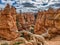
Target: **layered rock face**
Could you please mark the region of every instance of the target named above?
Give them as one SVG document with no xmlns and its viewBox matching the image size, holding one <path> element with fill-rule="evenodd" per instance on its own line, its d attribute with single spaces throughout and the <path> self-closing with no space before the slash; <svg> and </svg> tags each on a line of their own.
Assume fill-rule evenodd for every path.
<svg viewBox="0 0 60 45">
<path fill-rule="evenodd" d="M 55 10 L 51 8 L 49 10 L 45 11 L 38 12 L 38 13 L 35 25 L 34 30 L 35 33 L 38 34 L 42 34 L 47 32 L 48 30 L 48 33 L 52 35 L 52 34 L 55 35 L 53 34 L 57 35 L 55 34 L 60 34 L 59 31 L 60 33 L 60 9 Z"/>
<path fill-rule="evenodd" d="M 17 32 L 18 30 L 16 25 L 16 14 L 15 14 L 15 9 L 14 8 L 10 8 L 10 6 L 7 4 L 7 6 L 5 8 L 2 12 L 0 16 L 0 37 L 4 38 L 4 39 L 6 39 L 6 40 L 12 40 L 18 37 L 18 33 Z M 12 11 L 14 11 L 12 12 Z M 14 13 L 13 13 L 14 12 Z"/>
</svg>

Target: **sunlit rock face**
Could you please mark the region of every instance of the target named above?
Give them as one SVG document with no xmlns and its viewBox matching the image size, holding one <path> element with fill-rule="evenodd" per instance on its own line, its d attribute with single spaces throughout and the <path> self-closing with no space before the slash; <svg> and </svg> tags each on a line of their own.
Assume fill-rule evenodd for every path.
<svg viewBox="0 0 60 45">
<path fill-rule="evenodd" d="M 38 13 L 35 25 L 34 30 L 35 33 L 38 34 L 42 34 L 47 32 L 48 30 L 48 33 L 52 35 L 52 36 L 58 34 L 60 34 L 59 31 L 60 33 L 60 18 L 59 20 L 60 14 L 60 9 L 55 10 L 51 8 L 48 9 L 50 10 L 44 11 L 38 12 Z"/>
<path fill-rule="evenodd" d="M 16 21 L 17 17 L 16 19 L 17 13 L 16 12 L 16 8 L 12 6 L 10 10 L 11 12 L 11 16 L 13 17 L 14 23 L 14 27 L 16 31 L 18 31 L 16 23 L 18 23 Z"/>
<path fill-rule="evenodd" d="M 11 14 L 13 17 L 16 22 L 16 17 L 17 13 L 16 12 L 16 8 L 12 6 L 10 10 L 11 10 Z"/>
<path fill-rule="evenodd" d="M 15 14 L 11 12 L 11 10 L 15 12 L 14 10 L 16 9 L 10 7 L 8 3 L 7 5 L 3 11 L 1 12 L 0 19 L 0 37 L 1 37 L 7 40 L 12 40 L 18 37 L 17 31 L 18 31 L 16 24 L 16 18 Z"/>
</svg>

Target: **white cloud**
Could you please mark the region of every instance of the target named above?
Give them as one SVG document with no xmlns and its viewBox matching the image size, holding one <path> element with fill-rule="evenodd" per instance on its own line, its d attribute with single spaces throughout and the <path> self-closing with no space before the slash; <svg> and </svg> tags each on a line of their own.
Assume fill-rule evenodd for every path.
<svg viewBox="0 0 60 45">
<path fill-rule="evenodd" d="M 0 0 L 4 3 L 7 1 L 4 0 Z"/>
<path fill-rule="evenodd" d="M 50 0 L 50 1 L 49 0 L 36 0 L 36 2 L 33 2 L 32 0 L 28 0 L 29 3 L 34 3 L 34 6 L 36 6 L 37 7 L 37 9 L 41 9 L 42 10 L 43 7 L 43 10 L 47 10 L 49 8 L 49 6 L 56 3 L 60 3 L 59 0 L 57 1 L 57 0 Z M 31 8 L 30 9 L 28 9 L 29 7 L 27 7 L 27 9 L 24 8 L 24 7 L 22 8 L 22 12 L 24 12 L 24 11 L 27 12 L 27 11 L 32 11 Z M 47 5 L 44 6 L 44 5 L 42 5 L 43 3 L 47 3 Z M 20 0 L 23 3 L 23 0 Z M 37 5 L 40 4 L 40 6 Z M 26 0 L 24 0 L 25 2 Z M 18 9 L 19 10 L 19 9 Z M 36 9 L 35 10 L 36 10 Z"/>
<path fill-rule="evenodd" d="M 0 4 L 0 9 L 4 9 L 6 5 L 4 5 Z"/>
<path fill-rule="evenodd" d="M 10 1 L 11 0 L 6 1 L 2 0 L 2 2 L 6 4 L 7 3 L 9 3 L 11 5 L 16 1 L 18 3 L 14 5 L 17 9 L 17 11 L 18 13 L 20 9 L 24 12 L 25 10 L 25 12 L 29 11 L 33 11 L 31 10 L 33 9 L 33 10 L 36 9 L 34 10 L 41 8 L 40 9 L 44 8 L 42 9 L 47 9 L 49 6 L 56 3 L 60 3 L 60 0 L 49 0 L 51 1 L 47 0 L 35 0 L 35 2 L 31 0 L 20 0 Z M 31 8 L 27 7 L 28 8 L 22 7 L 24 6 L 19 4 L 23 3 L 26 2 L 26 1 L 32 4 L 33 2 L 35 7 L 36 6 L 38 8 L 35 8 L 37 9 L 33 8 L 31 9 Z M 5 6 L 0 4 L 0 8 L 4 8 Z M 47 3 L 45 6 L 41 4 L 44 4 Z M 17 6 L 18 4 L 18 8 Z M 47 7 L 47 8 L 46 8 L 46 7 Z"/>
</svg>

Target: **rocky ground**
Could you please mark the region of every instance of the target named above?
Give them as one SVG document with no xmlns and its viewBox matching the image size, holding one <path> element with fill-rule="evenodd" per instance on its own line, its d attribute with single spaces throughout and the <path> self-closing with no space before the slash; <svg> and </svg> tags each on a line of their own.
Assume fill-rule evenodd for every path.
<svg viewBox="0 0 60 45">
<path fill-rule="evenodd" d="M 47 44 L 50 45 L 60 45 L 60 36 L 58 34 L 58 36 L 51 39 L 52 40 L 47 40 Z M 3 40 L 2 43 L 4 42 Z"/>
<path fill-rule="evenodd" d="M 47 41 L 48 45 L 60 45 L 60 36 L 58 36 L 54 38 L 49 41 Z"/>
</svg>

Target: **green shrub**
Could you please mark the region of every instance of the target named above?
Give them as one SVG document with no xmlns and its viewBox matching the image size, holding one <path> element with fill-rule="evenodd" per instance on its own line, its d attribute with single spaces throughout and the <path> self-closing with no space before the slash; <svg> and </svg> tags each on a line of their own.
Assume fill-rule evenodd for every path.
<svg viewBox="0 0 60 45">
<path fill-rule="evenodd" d="M 12 45 L 19 45 L 23 43 L 24 42 L 16 42 Z"/>
<path fill-rule="evenodd" d="M 8 45 L 8 43 L 2 43 L 4 44 L 0 44 L 3 45 Z"/>
</svg>

